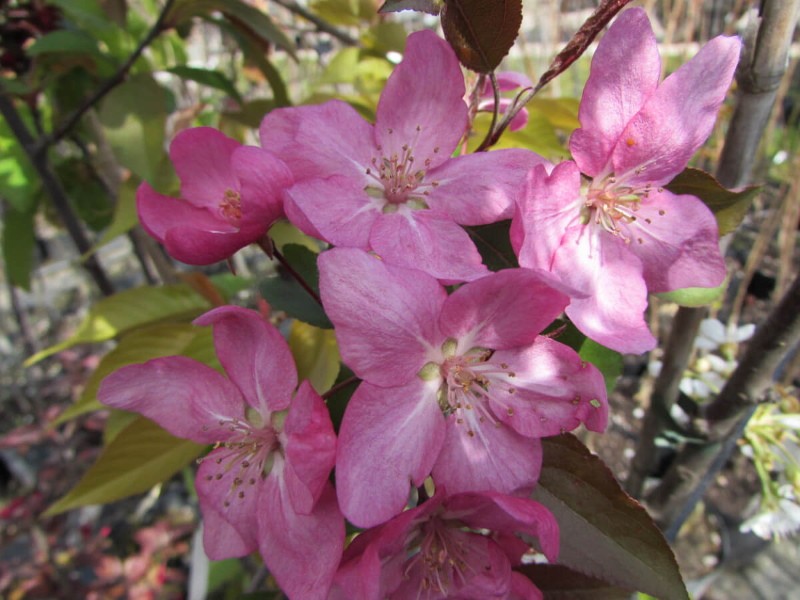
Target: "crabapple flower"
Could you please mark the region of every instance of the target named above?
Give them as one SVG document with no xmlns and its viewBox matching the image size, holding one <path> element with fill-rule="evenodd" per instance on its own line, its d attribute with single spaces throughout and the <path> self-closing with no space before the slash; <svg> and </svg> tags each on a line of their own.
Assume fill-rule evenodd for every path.
<svg viewBox="0 0 800 600">
<path fill-rule="evenodd" d="M 360 534 L 345 551 L 329 600 L 403 600 L 410 598 L 429 600 L 448 598 L 475 599 L 542 598 L 541 593 L 530 580 L 511 569 L 521 564 L 522 556 L 531 546 L 516 535 L 523 534 L 537 538 L 542 551 L 551 562 L 557 558 L 559 542 L 557 521 L 546 508 L 533 500 L 492 492 L 466 493 L 447 496 L 438 490 L 432 499 L 402 513 L 383 525 Z"/>
<path fill-rule="evenodd" d="M 141 224 L 149 234 L 165 246 L 168 253 L 176 259 L 189 264 L 204 265 L 226 259 L 237 251 L 260 238 L 276 220 L 284 216 L 282 192 L 293 182 L 291 173 L 286 165 L 274 155 L 260 148 L 242 145 L 213 128 L 201 127 L 181 131 L 170 144 L 170 156 L 181 182 L 181 199 L 158 194 L 148 183 L 142 183 L 137 191 L 137 208 Z"/>
<path fill-rule="evenodd" d="M 505 493 L 535 485 L 541 464 L 540 438 L 576 428 L 582 422 L 597 432 L 605 428 L 607 416 L 606 392 L 601 374 L 568 347 L 538 334 L 562 312 L 568 297 L 548 286 L 548 274 L 525 269 L 508 269 L 466 284 L 450 295 L 436 279 L 420 271 L 394 266 L 360 250 L 336 248 L 319 256 L 321 298 L 333 324 L 344 362 L 363 380 L 348 403 L 340 429 L 336 466 L 337 493 L 344 515 L 357 526 L 372 527 L 401 512 L 408 498 L 410 483 L 418 487 L 429 474 L 453 493 L 491 489 Z"/>
<path fill-rule="evenodd" d="M 297 183 L 287 192 L 285 208 L 288 218 L 304 232 L 338 246 L 374 250 L 390 263 L 420 269 L 442 280 L 459 281 L 473 280 L 489 273 L 472 241 L 462 227 L 495 222 L 513 216 L 514 197 L 528 170 L 545 160 L 530 151 L 519 149 L 500 150 L 451 158 L 468 125 L 464 79 L 453 50 L 432 32 L 424 31 L 409 35 L 403 60 L 390 76 L 378 104 L 375 125 L 368 124 L 352 107 L 336 99 L 320 105 L 278 109 L 267 114 L 260 128 L 261 145 L 281 156 L 291 168 Z"/>
<path fill-rule="evenodd" d="M 641 353 L 652 348 L 656 342 L 643 319 L 648 294 L 690 287 L 714 287 L 724 281 L 725 267 L 718 245 L 718 230 L 714 216 L 701 200 L 691 195 L 675 195 L 662 187 L 685 168 L 690 158 L 708 137 L 733 75 L 741 45 L 737 38 L 715 37 L 697 55 L 659 84 L 661 63 L 654 34 L 643 9 L 630 9 L 622 13 L 599 44 L 578 112 L 581 126 L 571 137 L 570 148 L 574 161 L 560 164 L 550 173 L 542 167 L 533 168 L 518 198 L 511 238 L 522 266 L 546 269 L 560 277 L 564 283 L 582 293 L 573 296 L 566 312 L 580 330 L 598 342 L 621 352 Z"/>
<path fill-rule="evenodd" d="M 302 383 L 296 393 L 297 373 L 288 346 L 277 330 L 253 311 L 228 305 L 211 311 L 196 319 L 195 324 L 212 326 L 216 351 L 228 377 L 197 361 L 178 356 L 155 359 L 143 364 L 124 367 L 103 380 L 98 395 L 102 404 L 142 414 L 174 435 L 215 447 L 202 461 L 196 477 L 196 487 L 204 520 L 204 546 L 209 558 L 216 560 L 260 551 L 267 567 L 290 598 L 325 598 L 344 546 L 344 523 L 328 478 L 334 463 L 336 439 L 326 406 L 307 381 Z"/>
</svg>

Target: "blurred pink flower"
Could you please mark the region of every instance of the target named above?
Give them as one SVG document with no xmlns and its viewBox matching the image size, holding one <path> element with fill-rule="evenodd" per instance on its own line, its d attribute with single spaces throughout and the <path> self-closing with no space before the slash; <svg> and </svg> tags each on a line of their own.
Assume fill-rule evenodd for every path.
<svg viewBox="0 0 800 600">
<path fill-rule="evenodd" d="M 192 359 L 178 356 L 155 359 L 143 364 L 124 367 L 104 379 L 98 393 L 99 400 L 110 407 L 141 413 L 174 435 L 215 447 L 203 460 L 196 476 L 196 487 L 204 520 L 204 547 L 212 560 L 245 555 L 259 549 L 269 570 L 290 598 L 302 599 L 325 598 L 344 546 L 344 522 L 328 477 L 334 464 L 336 439 L 325 403 L 306 381 L 295 391 L 297 384 L 296 368 L 288 347 L 278 331 L 253 311 L 226 305 L 196 319 L 198 325 L 212 325 L 216 351 L 228 377 Z"/>
<path fill-rule="evenodd" d="M 520 194 L 511 233 L 521 266 L 547 269 L 576 291 L 565 311 L 582 332 L 602 344 L 622 352 L 642 353 L 656 344 L 643 318 L 648 294 L 690 287 L 715 287 L 725 278 L 725 266 L 718 247 L 718 230 L 714 216 L 702 201 L 693 196 L 672 194 L 662 187 L 679 174 L 709 135 L 728 88 L 738 60 L 740 43 L 736 38 L 717 37 L 704 46 L 696 56 L 660 83 L 661 64 L 657 43 L 644 10 L 631 8 L 620 15 L 597 47 L 579 110 L 581 128 L 574 132 L 569 145 L 575 161 L 560 164 L 551 171 L 535 166 Z"/>
<path fill-rule="evenodd" d="M 172 257 L 188 264 L 203 265 L 223 260 L 263 236 L 274 222 L 283 216 L 283 192 L 293 181 L 291 173 L 284 163 L 272 154 L 260 148 L 242 145 L 213 128 L 201 127 L 182 131 L 174 139 L 170 147 L 170 156 L 181 182 L 181 199 L 158 194 L 148 183 L 142 183 L 137 192 L 137 207 L 140 220 L 147 232 L 165 246 Z"/>
</svg>

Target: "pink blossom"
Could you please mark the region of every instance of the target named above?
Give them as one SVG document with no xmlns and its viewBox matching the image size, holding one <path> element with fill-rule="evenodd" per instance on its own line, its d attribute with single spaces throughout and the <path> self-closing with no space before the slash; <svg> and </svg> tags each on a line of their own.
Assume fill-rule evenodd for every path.
<svg viewBox="0 0 800 600">
<path fill-rule="evenodd" d="M 554 561 L 558 553 L 558 528 L 555 518 L 546 508 L 534 501 L 493 492 L 467 493 L 448 496 L 439 491 L 434 497 L 413 509 L 407 510 L 381 526 L 359 534 L 345 552 L 329 600 L 396 600 L 475 599 L 542 598 L 541 594 L 531 581 L 511 569 L 521 563 L 522 555 L 530 549 L 530 543 L 516 536 L 522 534 L 537 538 L 541 549 L 550 561 Z"/>
<path fill-rule="evenodd" d="M 606 394 L 602 375 L 567 346 L 538 335 L 563 310 L 568 297 L 548 286 L 548 274 L 526 269 L 503 270 L 463 286 L 450 295 L 431 275 L 391 265 L 361 250 L 336 248 L 319 256 L 321 297 L 327 313 L 334 324 L 344 362 L 363 380 L 349 401 L 341 426 L 336 466 L 337 493 L 345 516 L 358 526 L 369 527 L 387 520 L 405 507 L 410 483 L 418 487 L 431 472 L 436 482 L 454 493 L 491 489 L 506 493 L 535 484 L 541 461 L 540 438 L 576 428 L 581 422 L 598 431 L 605 427 L 607 415 Z"/>
<path fill-rule="evenodd" d="M 291 173 L 283 162 L 271 153 L 256 147 L 244 146 L 209 126 L 183 130 L 174 139 L 170 147 L 170 156 L 181 182 L 181 199 L 158 194 L 148 183 L 142 183 L 137 192 L 137 207 L 141 223 L 148 233 L 165 246 L 172 257 L 189 264 L 204 265 L 223 260 L 264 235 L 271 225 L 284 214 L 282 193 L 292 182 Z"/>
<path fill-rule="evenodd" d="M 378 103 L 375 126 L 366 122 L 352 107 L 336 99 L 320 105 L 279 109 L 267 114 L 260 128 L 261 146 L 279 154 L 291 168 L 297 182 L 287 193 L 286 210 L 288 218 L 303 231 L 337 246 L 374 250 L 388 262 L 420 269 L 442 280 L 461 281 L 476 279 L 488 273 L 476 248 L 462 226 L 483 225 L 512 217 L 514 196 L 528 169 L 545 160 L 528 150 L 510 149 L 450 158 L 467 128 L 464 79 L 457 60 L 450 46 L 428 30 L 408 37 L 404 59 L 391 75 Z"/>
<path fill-rule="evenodd" d="M 212 325 L 217 354 L 228 378 L 202 363 L 180 356 L 155 359 L 143 364 L 124 367 L 103 380 L 97 397 L 106 405 L 143 414 L 176 436 L 215 446 L 203 460 L 196 476 L 196 487 L 204 520 L 204 546 L 209 557 L 214 560 L 245 555 L 259 549 L 267 566 L 290 599 L 325 598 L 344 546 L 344 523 L 328 478 L 334 463 L 336 439 L 326 406 L 307 381 L 302 383 L 296 393 L 297 377 L 292 355 L 279 332 L 253 311 L 228 305 L 211 311 L 196 320 L 198 325 Z"/>
<path fill-rule="evenodd" d="M 704 203 L 694 196 L 672 194 L 662 187 L 685 168 L 690 158 L 708 137 L 737 65 L 740 43 L 736 38 L 717 37 L 704 46 L 696 56 L 660 83 L 661 64 L 656 41 L 643 9 L 629 9 L 617 19 L 598 46 L 579 110 L 581 126 L 573 135 L 569 144 L 575 162 L 563 163 L 550 172 L 539 166 L 531 171 L 520 195 L 512 229 L 512 240 L 522 266 L 548 269 L 578 291 L 565 311 L 581 331 L 602 344 L 619 351 L 641 353 L 656 345 L 643 317 L 648 294 L 690 287 L 715 287 L 725 278 L 725 266 L 718 247 L 718 230 L 714 216 Z"/>
</svg>

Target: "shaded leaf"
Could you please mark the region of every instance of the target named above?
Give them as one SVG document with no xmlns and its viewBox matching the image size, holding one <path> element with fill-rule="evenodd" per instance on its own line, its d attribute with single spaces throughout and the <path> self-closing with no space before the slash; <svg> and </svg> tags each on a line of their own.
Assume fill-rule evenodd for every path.
<svg viewBox="0 0 800 600">
<path fill-rule="evenodd" d="M 512 248 L 509 235 L 511 220 L 506 220 L 487 225 L 466 227 L 466 229 L 481 255 L 484 264 L 492 271 L 518 267 L 517 257 Z"/>
<path fill-rule="evenodd" d="M 297 368 L 299 381 L 308 380 L 320 395 L 330 389 L 336 380 L 340 367 L 340 357 L 337 342 L 333 330 L 314 327 L 296 319 L 292 324 L 288 340 Z"/>
<path fill-rule="evenodd" d="M 601 345 L 590 338 L 586 338 L 580 346 L 579 355 L 582 359 L 591 363 L 598 368 L 603 375 L 607 391 L 610 394 L 623 370 L 623 363 L 622 354 Z"/>
<path fill-rule="evenodd" d="M 99 240 L 82 258 L 83 260 L 87 256 L 106 244 L 129 231 L 138 224 L 138 216 L 136 206 L 136 190 L 138 186 L 137 180 L 129 179 L 119 188 L 116 204 L 111 221 Z"/>
<path fill-rule="evenodd" d="M 113 205 L 106 188 L 102 185 L 87 163 L 76 157 L 67 159 L 57 165 L 55 170 L 64 187 L 71 205 L 73 206 L 80 217 L 92 230 L 97 231 L 101 230 L 109 225 L 113 216 Z"/>
<path fill-rule="evenodd" d="M 439 15 L 446 0 L 387 0 L 381 7 L 378 12 L 383 13 L 397 12 L 407 10 L 413 10 L 427 13 L 433 15 Z"/>
<path fill-rule="evenodd" d="M 441 22 L 445 37 L 464 66 L 479 73 L 488 73 L 494 70 L 508 53 L 518 34 L 522 20 L 522 0 L 446 0 L 441 15 Z"/>
<path fill-rule="evenodd" d="M 285 268 L 278 266 L 278 275 L 262 280 L 259 285 L 260 292 L 273 309 L 286 312 L 289 316 L 319 328 L 330 329 L 334 328 L 321 306 L 298 282 Z M 316 254 L 304 246 L 289 244 L 284 247 L 283 252 L 286 260 L 319 297 L 318 274 L 316 263 Z"/>
<path fill-rule="evenodd" d="M 603 580 L 590 577 L 561 565 L 532 564 L 520 566 L 516 569 L 528 577 L 544 593 L 544 597 L 548 600 L 629 600 L 633 590 L 626 590 L 612 586 Z"/>
<path fill-rule="evenodd" d="M 30 211 L 21 212 L 10 206 L 3 213 L 2 248 L 6 274 L 11 284 L 29 290 L 30 286 L 30 274 L 32 270 L 35 244 L 34 225 L 35 207 Z"/>
<path fill-rule="evenodd" d="M 559 523 L 561 546 L 558 562 L 591 577 L 607 581 L 612 584 L 653 594 L 664 600 L 688 600 L 688 596 L 672 552 L 660 531 L 640 504 L 625 494 L 605 464 L 572 435 L 564 435 L 543 439 L 544 459 L 539 483 L 532 497 L 551 510 Z"/>
<path fill-rule="evenodd" d="M 182 355 L 197 360 L 217 369 L 221 369 L 214 352 L 211 328 L 197 327 L 187 323 L 171 323 L 160 325 L 156 325 L 133 331 L 123 336 L 118 345 L 104 356 L 95 370 L 90 376 L 80 397 L 57 418 L 56 425 L 83 414 L 105 408 L 97 399 L 97 394 L 101 381 L 110 374 L 127 365 L 144 363 L 155 358 L 177 355 Z"/>
<path fill-rule="evenodd" d="M 728 286 L 728 278 L 720 286 L 713 288 L 687 288 L 656 294 L 654 295 L 662 300 L 669 302 L 673 302 L 681 306 L 692 307 L 708 306 L 721 298 Z"/>
<path fill-rule="evenodd" d="M 687 168 L 664 187 L 675 194 L 685 194 L 692 195 L 702 200 L 714 213 L 718 223 L 720 237 L 736 229 L 742 221 L 752 201 L 760 191 L 760 186 L 748 186 L 738 191 L 727 190 L 710 174 L 700 169 L 692 168 Z"/>
<path fill-rule="evenodd" d="M 361 26 L 366 22 L 372 22 L 377 18 L 377 14 L 375 10 L 375 4 L 373 0 L 313 0 L 310 4 L 310 9 L 321 18 L 331 24 L 345 26 Z"/>
<path fill-rule="evenodd" d="M 0 119 L 0 197 L 6 200 L 18 211 L 22 213 L 30 212 L 34 206 L 41 189 L 41 183 L 27 155 L 10 129 L 5 119 Z M 22 115 L 28 129 L 32 131 L 32 123 Z M 2 86 L 7 87 L 4 81 Z"/>
<path fill-rule="evenodd" d="M 190 67 L 183 65 L 179 65 L 166 70 L 176 75 L 182 79 L 196 82 L 209 87 L 222 91 L 229 97 L 237 101 L 237 103 L 242 104 L 243 100 L 232 81 L 219 71 L 199 68 Z"/>
<path fill-rule="evenodd" d="M 165 481 L 192 461 L 204 450 L 205 446 L 174 437 L 152 422 L 139 416 L 112 440 L 94 464 L 74 488 L 64 497 L 47 509 L 44 516 L 52 516 L 79 506 L 108 503 L 132 495 L 145 492 L 157 484 Z"/>
<path fill-rule="evenodd" d="M 108 340 L 133 329 L 167 319 L 189 319 L 210 308 L 210 304 L 187 285 L 180 284 L 158 287 L 142 287 L 122 292 L 101 300 L 91 307 L 87 315 L 75 333 L 66 340 L 37 353 L 26 360 L 25 365 L 29 366 L 55 353 L 80 343 L 90 343 Z"/>
<path fill-rule="evenodd" d="M 314 253 L 318 253 L 320 249 L 320 245 L 318 241 L 302 232 L 293 225 L 287 221 L 277 221 L 270 229 L 268 233 L 275 245 L 279 250 L 283 250 L 286 245 L 299 245 L 307 248 Z"/>
<path fill-rule="evenodd" d="M 27 55 L 33 57 L 54 53 L 58 54 L 69 53 L 87 54 L 95 56 L 101 56 L 96 40 L 83 32 L 61 29 L 47 34 L 37 39 L 26 51 Z"/>
</svg>

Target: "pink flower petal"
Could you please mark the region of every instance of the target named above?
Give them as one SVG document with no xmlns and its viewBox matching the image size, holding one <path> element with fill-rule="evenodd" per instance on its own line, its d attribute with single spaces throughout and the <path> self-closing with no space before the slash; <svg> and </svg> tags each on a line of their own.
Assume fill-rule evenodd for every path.
<svg viewBox="0 0 800 600">
<path fill-rule="evenodd" d="M 247 403 L 257 409 L 262 418 L 266 418 L 273 412 L 287 409 L 297 383 L 296 368 L 287 344 L 276 328 L 266 322 L 260 314 L 254 311 L 234 306 L 223 306 L 208 312 L 195 320 L 195 324 L 203 326 L 212 325 L 215 346 L 218 357 L 230 378 L 241 391 Z"/>
<path fill-rule="evenodd" d="M 542 593 L 533 583 L 530 579 L 521 573 L 512 570 L 511 579 L 511 591 L 508 600 L 543 600 L 544 597 Z"/>
<path fill-rule="evenodd" d="M 168 253 L 177 260 L 192 265 L 206 265 L 221 261 L 230 257 L 237 251 L 255 241 L 261 234 L 254 235 L 248 231 L 225 232 L 201 230 L 188 226 L 175 226 L 167 231 L 163 242 Z M 219 229 L 229 226 L 224 221 L 219 221 Z"/>
<path fill-rule="evenodd" d="M 350 105 L 338 100 L 332 100 L 320 105 L 276 109 L 267 114 L 260 126 L 260 139 L 262 147 L 278 156 L 289 166 L 296 180 L 300 181 L 311 178 L 323 178 L 336 174 L 352 178 L 365 177 L 365 168 L 376 153 L 372 127 Z"/>
<path fill-rule="evenodd" d="M 336 459 L 336 438 L 328 410 L 323 400 L 314 390 L 308 381 L 303 381 L 291 403 L 284 427 L 287 440 L 284 449 L 286 459 L 283 476 L 289 498 L 295 511 L 301 514 L 310 514 L 325 486 Z"/>
<path fill-rule="evenodd" d="M 328 482 L 312 513 L 308 515 L 295 513 L 282 487 L 276 483 L 266 486 L 263 496 L 264 505 L 257 511 L 259 547 L 266 566 L 290 600 L 326 600 L 343 549 L 345 533 L 344 520 L 338 508 L 334 489 Z"/>
<path fill-rule="evenodd" d="M 215 510 L 209 506 L 204 506 L 202 510 L 203 524 L 203 542 L 206 555 L 212 560 L 222 560 L 230 558 L 247 556 L 258 549 L 257 541 L 254 536 L 248 536 L 249 541 L 245 541 L 235 528 Z"/>
<path fill-rule="evenodd" d="M 483 264 L 481 257 L 465 230 L 448 218 L 430 211 L 411 211 L 380 215 L 373 226 L 370 236 L 370 242 L 373 250 L 381 256 L 388 264 L 417 269 L 438 279 L 449 282 L 471 281 L 487 275 L 489 271 Z"/>
<path fill-rule="evenodd" d="M 465 338 L 469 340 L 466 345 L 493 349 L 510 348 L 532 343 L 538 334 L 560 314 L 569 302 L 569 298 L 546 285 L 534 271 L 526 269 L 508 269 L 490 275 L 461 287 L 448 297 L 442 309 L 440 324 L 443 334 L 454 339 Z"/>
<path fill-rule="evenodd" d="M 339 500 L 343 512 L 349 521 L 361 527 L 369 527 L 382 523 L 400 512 L 407 502 L 410 485 L 419 486 L 429 474 L 444 441 L 445 422 L 436 399 L 439 381 L 424 383 L 416 377 L 408 385 L 392 388 L 381 388 L 363 382 L 349 401 L 340 429 L 336 468 L 336 483 Z"/>
<path fill-rule="evenodd" d="M 506 363 L 515 374 L 514 380 L 508 383 L 516 388 L 514 395 L 497 391 L 488 396 L 494 413 L 504 423 L 526 437 L 546 437 L 575 429 L 582 421 L 589 428 L 596 431 L 604 431 L 608 414 L 605 385 L 602 375 L 594 366 L 584 362 L 574 350 L 551 339 L 539 337 L 533 345 L 523 348 L 496 352 L 491 360 Z"/>
<path fill-rule="evenodd" d="M 726 274 L 726 267 L 720 252 L 716 219 L 708 207 L 696 197 L 687 195 L 676 196 L 667 191 L 661 193 L 651 192 L 648 198 L 640 207 L 637 213 L 636 227 L 631 227 L 637 237 L 630 245 L 630 250 L 639 257 L 643 265 L 645 281 L 650 292 L 657 293 L 690 287 L 715 287 L 721 284 Z"/>
<path fill-rule="evenodd" d="M 415 378 L 426 361 L 426 355 L 444 341 L 438 329 L 438 316 L 447 293 L 435 279 L 423 273 L 390 265 L 370 254 L 354 249 L 337 248 L 323 253 L 318 260 L 320 275 L 320 292 L 326 312 L 336 328 L 336 334 L 344 362 L 360 377 L 377 385 L 386 386 L 401 385 Z"/>
<path fill-rule="evenodd" d="M 424 30 L 410 35 L 407 40 L 403 61 L 395 68 L 382 93 L 376 115 L 375 139 L 384 156 L 404 154 L 403 146 L 409 146 L 420 166 L 427 159 L 431 159 L 431 168 L 448 159 L 467 127 L 467 107 L 463 99 L 465 92 L 464 79 L 456 56 L 448 44 L 431 31 Z"/>
<path fill-rule="evenodd" d="M 272 224 L 284 215 L 283 206 L 283 192 L 294 183 L 291 171 L 278 157 L 257 147 L 243 146 L 234 151 L 231 160 L 232 168 L 240 184 L 242 220 L 242 228 L 252 227 L 263 235 Z"/>
<path fill-rule="evenodd" d="M 99 402 L 111 407 L 139 413 L 157 423 L 175 436 L 207 444 L 225 440 L 227 436 L 214 426 L 220 418 L 243 417 L 243 401 L 239 390 L 228 380 L 212 368 L 186 357 L 173 356 L 151 360 L 143 364 L 131 365 L 121 368 L 102 380 L 98 393 Z"/>
<path fill-rule="evenodd" d="M 433 470 L 433 476 L 438 485 L 443 485 L 449 493 L 492 490 L 504 493 L 510 493 L 519 489 L 533 487 L 539 476 L 542 458 L 540 440 L 523 437 L 508 427 L 487 423 L 471 437 L 463 424 L 457 424 L 453 414 L 447 421 L 447 436 Z"/>
<path fill-rule="evenodd" d="M 549 164 L 545 159 L 533 152 L 521 149 L 505 149 L 460 156 L 427 173 L 427 178 L 438 183 L 437 187 L 429 194 L 428 203 L 433 209 L 447 213 L 452 220 L 462 225 L 482 225 L 513 217 L 515 198 L 529 171 L 535 166 Z"/>
<path fill-rule="evenodd" d="M 180 131 L 170 144 L 170 156 L 181 183 L 181 195 L 195 205 L 215 211 L 224 197 L 227 190 L 239 191 L 239 185 L 230 165 L 231 155 L 241 144 L 212 127 L 198 127 Z"/>
<path fill-rule="evenodd" d="M 658 186 L 668 182 L 685 168 L 690 158 L 710 135 L 718 112 L 727 92 L 737 64 L 741 43 L 737 38 L 719 36 L 707 43 L 696 56 L 668 77 L 648 99 L 641 111 L 634 116 L 621 135 L 613 150 L 614 173 L 621 176 L 627 172 L 635 172 L 635 176 L 626 179 L 631 183 L 650 183 Z"/>
<path fill-rule="evenodd" d="M 299 182 L 287 191 L 287 212 L 291 221 L 307 234 L 312 235 L 317 231 L 320 238 L 334 245 L 352 248 L 369 249 L 369 231 L 380 214 L 380 205 L 364 192 L 364 185 L 356 181 L 351 177 L 333 175 L 324 179 L 312 179 Z M 298 222 L 294 217 L 299 210 L 301 218 Z M 311 228 L 303 225 L 309 223 Z"/>
<path fill-rule="evenodd" d="M 580 103 L 579 116 L 581 127 L 573 133 L 570 142 L 570 150 L 581 171 L 593 177 L 602 173 L 609 162 L 613 149 L 629 122 L 641 109 L 649 97 L 656 89 L 660 78 L 661 64 L 656 40 L 645 11 L 637 8 L 624 11 L 616 20 L 601 41 L 593 58 L 589 77 Z"/>
</svg>

